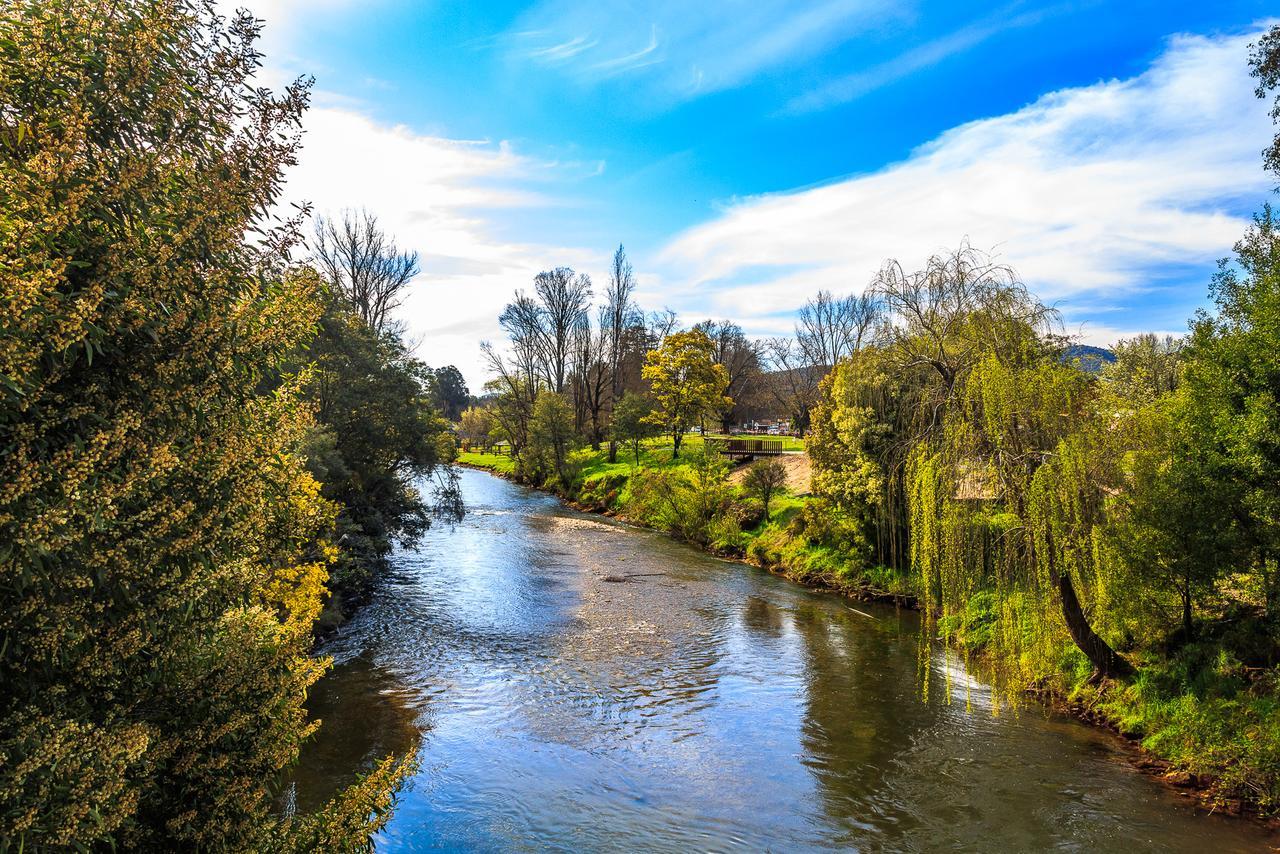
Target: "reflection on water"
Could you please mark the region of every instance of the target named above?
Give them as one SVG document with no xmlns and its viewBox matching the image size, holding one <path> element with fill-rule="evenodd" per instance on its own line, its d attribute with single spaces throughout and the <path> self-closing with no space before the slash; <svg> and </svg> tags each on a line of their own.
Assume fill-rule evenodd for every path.
<svg viewBox="0 0 1280 854">
<path fill-rule="evenodd" d="M 321 727 L 307 747 L 305 761 L 286 775 L 284 785 L 290 807 L 302 812 L 313 811 L 323 806 L 333 794 L 350 784 L 386 756 L 404 754 L 419 744 L 422 728 L 428 720 L 424 705 L 413 692 L 398 686 L 392 676 L 362 656 L 338 665 L 311 690 L 307 705 L 312 718 L 321 721 Z"/>
<path fill-rule="evenodd" d="M 421 740 L 421 769 L 378 843 L 385 850 L 792 850 L 837 848 L 917 850 L 1244 851 L 1267 845 L 1258 828 L 1195 812 L 1118 759 L 1106 735 L 1036 710 L 992 716 L 987 691 L 941 650 L 933 652 L 928 703 L 922 700 L 918 671 L 919 627 L 915 615 L 811 593 L 750 568 L 719 561 L 654 535 L 569 511 L 555 500 L 468 470 L 460 478 L 468 515 L 456 525 L 439 525 L 415 550 L 397 556 L 395 571 L 368 607 L 325 649 L 339 664 L 316 689 L 309 706 L 325 723 L 290 778 L 299 809 L 317 805 L 377 759 Z M 625 584 L 604 580 L 642 573 Z"/>
</svg>

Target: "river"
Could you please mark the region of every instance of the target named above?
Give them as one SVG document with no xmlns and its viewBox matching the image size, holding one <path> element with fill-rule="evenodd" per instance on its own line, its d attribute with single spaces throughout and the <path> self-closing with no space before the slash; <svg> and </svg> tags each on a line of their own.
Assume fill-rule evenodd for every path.
<svg viewBox="0 0 1280 854">
<path fill-rule="evenodd" d="M 377 757 L 419 745 L 421 767 L 377 844 L 384 851 L 819 850 L 837 848 L 879 851 L 1249 851 L 1276 843 L 1253 824 L 1201 813 L 1128 765 L 1111 736 L 1035 707 L 993 715 L 988 691 L 941 648 L 929 652 L 929 700 L 922 699 L 917 615 L 812 592 L 748 566 L 721 561 L 653 533 L 573 511 L 553 498 L 469 469 L 460 475 L 467 516 L 457 525 L 438 524 L 414 549 L 402 552 L 370 604 L 324 648 L 337 665 L 315 688 L 309 706 L 325 723 L 291 775 L 286 795 L 302 810 L 317 806 Z"/>
</svg>

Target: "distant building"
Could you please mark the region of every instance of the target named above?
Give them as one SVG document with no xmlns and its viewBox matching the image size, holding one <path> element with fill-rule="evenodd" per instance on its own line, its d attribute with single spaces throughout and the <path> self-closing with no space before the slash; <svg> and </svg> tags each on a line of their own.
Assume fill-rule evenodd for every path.
<svg viewBox="0 0 1280 854">
<path fill-rule="evenodd" d="M 743 423 L 740 428 L 741 432 L 753 434 L 778 435 L 790 435 L 792 431 L 790 419 L 786 418 L 773 419 L 764 418 L 760 419 L 752 419 Z"/>
</svg>

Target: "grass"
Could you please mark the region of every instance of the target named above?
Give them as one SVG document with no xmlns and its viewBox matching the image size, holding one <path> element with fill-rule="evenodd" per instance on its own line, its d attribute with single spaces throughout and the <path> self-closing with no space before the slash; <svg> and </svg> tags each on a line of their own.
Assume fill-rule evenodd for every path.
<svg viewBox="0 0 1280 854">
<path fill-rule="evenodd" d="M 491 470 L 503 474 L 513 474 L 515 467 L 515 461 L 506 454 L 475 452 L 458 452 L 457 462 L 463 464 Z"/>
</svg>

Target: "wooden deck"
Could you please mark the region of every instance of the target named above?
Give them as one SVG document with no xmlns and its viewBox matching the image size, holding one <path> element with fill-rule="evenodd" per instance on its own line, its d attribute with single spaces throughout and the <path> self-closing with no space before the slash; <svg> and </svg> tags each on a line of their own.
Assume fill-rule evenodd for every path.
<svg viewBox="0 0 1280 854">
<path fill-rule="evenodd" d="M 740 459 L 749 459 L 762 456 L 779 456 L 784 454 L 784 442 L 780 439 L 756 438 L 731 438 L 727 439 L 706 439 L 706 447 L 713 447 L 723 455 L 728 457 Z"/>
</svg>

